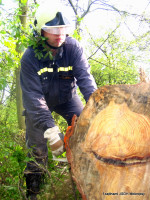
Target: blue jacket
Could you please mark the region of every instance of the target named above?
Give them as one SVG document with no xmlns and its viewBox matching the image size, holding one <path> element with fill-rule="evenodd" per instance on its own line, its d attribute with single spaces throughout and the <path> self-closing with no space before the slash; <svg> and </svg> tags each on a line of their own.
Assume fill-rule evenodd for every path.
<svg viewBox="0 0 150 200">
<path fill-rule="evenodd" d="M 80 90 L 84 97 L 87 102 L 90 96 L 97 88 L 96 84 L 90 72 L 90 67 L 84 54 L 82 48 L 78 42 L 74 39 L 70 37 L 66 37 L 66 41 L 62 48 L 60 48 L 60 51 L 55 60 L 50 60 L 49 57 L 38 59 L 35 55 L 35 53 L 32 47 L 29 47 L 25 52 L 21 60 L 21 66 L 20 79 L 23 96 L 23 101 L 24 107 L 26 111 L 30 117 L 35 127 L 45 130 L 48 128 L 55 126 L 54 120 L 51 114 L 50 107 L 58 105 L 66 102 L 73 97 L 76 93 L 76 86 L 78 85 Z"/>
</svg>

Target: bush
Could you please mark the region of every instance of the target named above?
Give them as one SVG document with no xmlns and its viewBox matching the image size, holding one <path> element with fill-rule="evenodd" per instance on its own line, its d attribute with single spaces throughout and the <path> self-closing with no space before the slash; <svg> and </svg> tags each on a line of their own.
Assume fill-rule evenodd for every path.
<svg viewBox="0 0 150 200">
<path fill-rule="evenodd" d="M 25 168 L 27 159 L 26 156 L 26 151 L 20 143 L 22 143 L 21 138 L 21 133 L 16 134 L 17 133 L 10 133 L 8 129 L 3 127 L 1 127 L 2 135 L 1 133 L 0 140 L 0 153 L 1 151 L 0 158 L 0 199 L 3 200 L 12 200 L 21 199 L 22 194 L 21 194 L 24 189 L 23 176 L 23 172 Z M 20 138 L 18 141 L 18 135 L 20 134 Z"/>
</svg>

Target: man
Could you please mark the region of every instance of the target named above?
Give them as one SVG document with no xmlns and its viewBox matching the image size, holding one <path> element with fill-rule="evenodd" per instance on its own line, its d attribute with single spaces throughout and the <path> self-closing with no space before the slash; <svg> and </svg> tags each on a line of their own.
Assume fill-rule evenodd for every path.
<svg viewBox="0 0 150 200">
<path fill-rule="evenodd" d="M 33 48 L 33 46 L 29 47 L 24 54 L 21 61 L 21 70 L 20 77 L 23 96 L 23 102 L 25 110 L 26 126 L 26 139 L 28 148 L 32 148 L 32 154 L 35 158 L 37 162 L 31 162 L 27 163 L 27 168 L 25 172 L 27 188 L 27 196 L 31 199 L 36 199 L 36 195 L 39 191 L 39 187 L 43 173 L 37 163 L 45 165 L 47 160 L 47 139 L 48 141 L 54 156 L 60 155 L 64 152 L 63 143 L 63 137 L 51 114 L 54 111 L 64 117 L 69 125 L 71 124 L 71 120 L 74 114 L 79 116 L 83 108 L 82 103 L 76 92 L 76 82 L 79 87 L 87 103 L 90 96 L 97 88 L 96 84 L 89 70 L 90 69 L 87 61 L 84 55 L 83 50 L 79 43 L 74 39 L 68 36 L 69 23 L 62 13 L 52 4 L 49 8 L 46 4 L 39 7 L 36 14 L 35 26 L 37 34 L 46 38 L 47 40 L 43 40 L 43 45 L 40 44 L 42 40 L 38 41 L 37 46 Z M 38 53 L 40 53 L 40 59 Z"/>
</svg>

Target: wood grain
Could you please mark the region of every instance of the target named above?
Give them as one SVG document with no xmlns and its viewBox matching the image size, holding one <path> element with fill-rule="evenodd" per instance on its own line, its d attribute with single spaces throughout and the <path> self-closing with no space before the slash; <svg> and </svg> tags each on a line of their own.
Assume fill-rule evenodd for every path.
<svg viewBox="0 0 150 200">
<path fill-rule="evenodd" d="M 94 93 L 93 93 L 83 111 L 78 119 L 74 118 L 72 126 L 69 130 L 68 138 L 66 148 L 67 154 L 73 175 L 73 177 L 84 200 L 150 200 L 150 121 L 150 85 L 147 83 L 141 83 L 136 85 L 121 85 L 105 86 L 100 88 Z"/>
</svg>

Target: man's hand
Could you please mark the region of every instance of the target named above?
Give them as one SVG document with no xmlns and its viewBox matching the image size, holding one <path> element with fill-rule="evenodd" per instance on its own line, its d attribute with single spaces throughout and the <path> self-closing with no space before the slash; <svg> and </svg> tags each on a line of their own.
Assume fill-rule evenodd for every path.
<svg viewBox="0 0 150 200">
<path fill-rule="evenodd" d="M 47 138 L 49 142 L 51 149 L 53 155 L 56 156 L 61 155 L 64 151 L 64 145 L 63 136 L 64 138 L 63 134 L 61 134 L 59 129 L 56 125 L 55 127 L 50 128 L 45 131 L 44 134 L 44 138 Z"/>
</svg>

